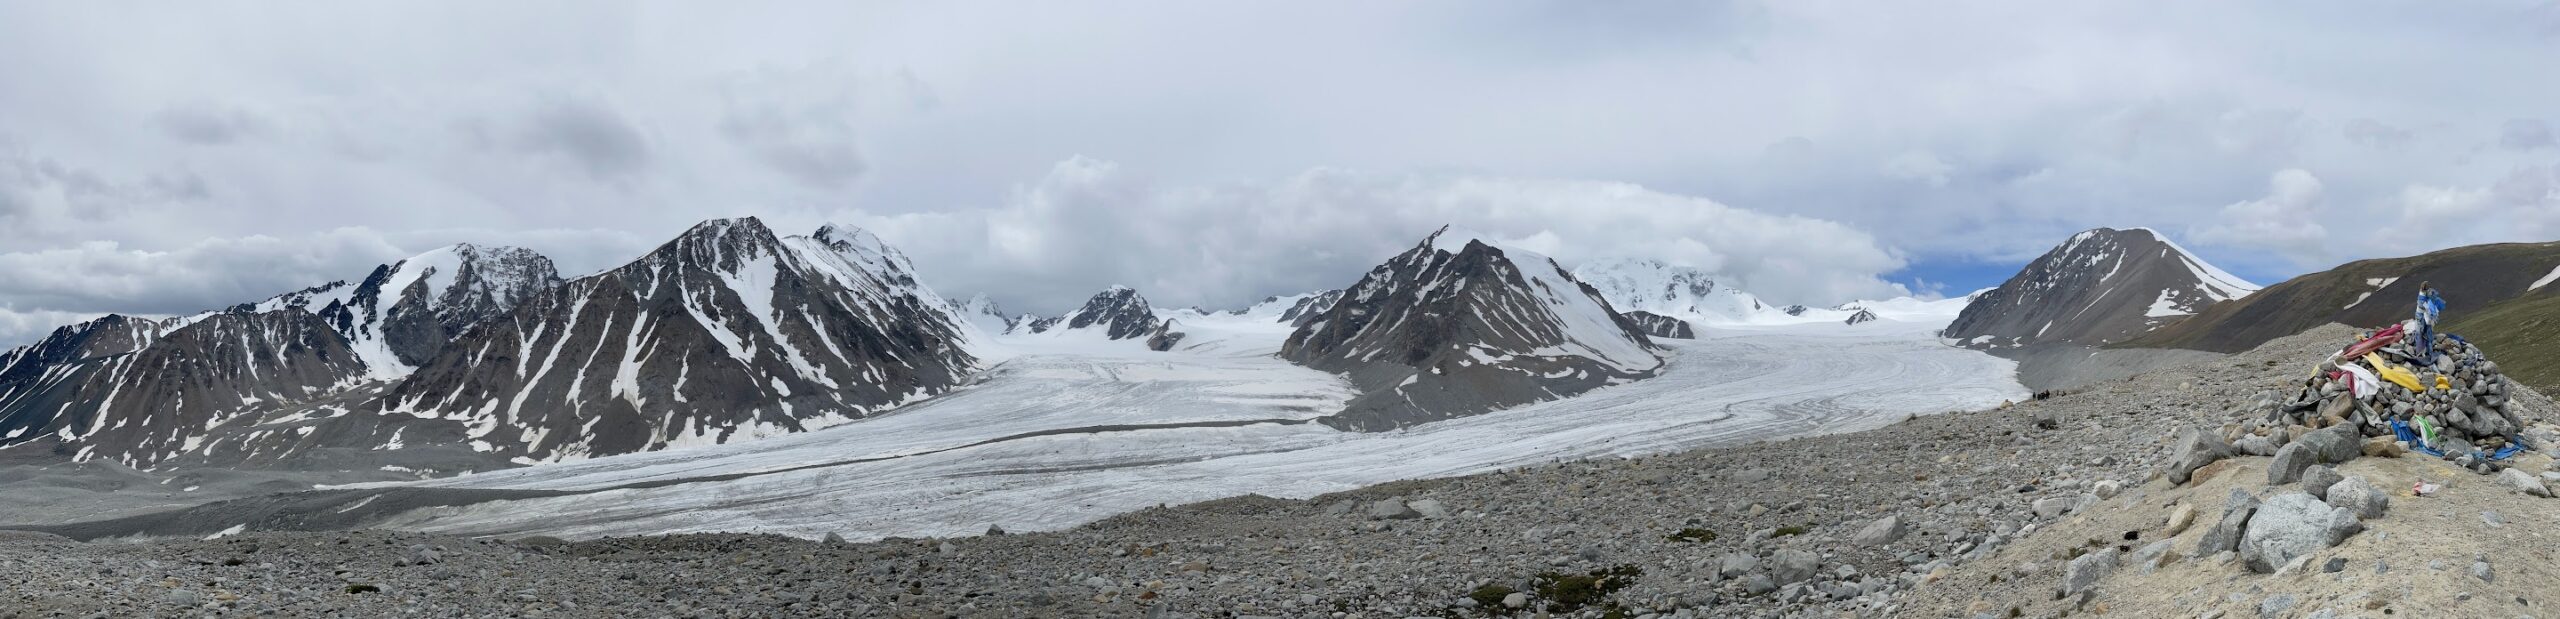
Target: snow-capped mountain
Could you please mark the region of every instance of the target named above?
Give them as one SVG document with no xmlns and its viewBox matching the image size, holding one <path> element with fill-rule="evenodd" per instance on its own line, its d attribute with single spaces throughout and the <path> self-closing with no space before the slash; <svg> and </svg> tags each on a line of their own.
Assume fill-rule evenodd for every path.
<svg viewBox="0 0 2560 619">
<path fill-rule="evenodd" d="M 525 249 L 456 245 L 376 268 L 357 285 L 340 281 L 195 315 L 157 320 L 112 316 L 60 329 L 48 339 L 0 358 L 0 421 L 0 445 L 44 438 L 78 442 L 81 457 L 103 456 L 136 466 L 152 464 L 193 448 L 209 428 L 260 412 L 322 399 L 347 390 L 406 376 L 416 362 L 434 354 L 465 328 L 557 283 L 551 261 Z"/>
<path fill-rule="evenodd" d="M 225 310 L 234 313 L 263 313 L 295 308 L 319 316 L 346 338 L 373 377 L 388 379 L 404 376 L 434 356 L 467 326 L 501 313 L 561 282 L 552 261 L 537 253 L 521 248 L 456 244 L 377 268 L 358 284 L 336 282 Z"/>
<path fill-rule="evenodd" d="M 985 294 L 977 294 L 967 301 L 957 304 L 953 308 L 954 314 L 975 325 L 983 334 L 1002 334 L 1011 330 L 1020 323 L 1016 317 L 1005 314 L 1001 308 Z"/>
<path fill-rule="evenodd" d="M 917 282 L 907 258 L 861 229 L 827 225 L 809 236 L 781 237 L 751 217 L 706 221 L 628 265 L 569 282 L 473 329 L 390 390 L 378 406 L 386 412 L 461 425 L 461 435 L 477 450 L 541 460 L 635 452 L 688 444 L 710 444 L 832 425 L 949 389 L 969 377 L 977 362 L 951 305 Z M 399 441 L 397 424 L 390 425 L 373 438 L 384 443 Z"/>
<path fill-rule="evenodd" d="M 1614 307 L 1622 311 L 1642 311 L 1711 326 L 1784 322 L 1788 314 L 1785 309 L 1767 304 L 1751 293 L 1720 283 L 1713 275 L 1694 268 L 1672 265 L 1656 259 L 1598 259 L 1575 268 L 1572 275 L 1595 288 Z"/>
<path fill-rule="evenodd" d="M 2002 285 L 1976 296 L 1944 332 L 1944 336 L 1974 347 L 2005 348 L 2051 343 L 2098 345 L 2124 341 L 2219 303 L 2247 296 L 2259 287 L 2215 267 L 2148 228 L 2120 230 L 2102 228 L 2079 233 L 2038 258 Z"/>
<path fill-rule="evenodd" d="M 73 435 L 89 430 L 101 394 L 87 394 L 85 386 L 117 384 L 130 370 L 133 354 L 159 340 L 166 332 L 177 327 L 180 321 L 111 315 L 57 328 L 49 336 L 32 344 L 0 354 L 0 445 L 9 445 L 69 431 Z"/>
<path fill-rule="evenodd" d="M 1161 319 L 1145 298 L 1127 286 L 1114 286 L 1093 296 L 1080 308 L 1062 316 L 1034 320 L 1016 327 L 1016 331 L 1037 334 L 1098 333 L 1107 339 L 1116 340 L 1147 338 L 1159 332 Z"/>
<path fill-rule="evenodd" d="M 1280 356 L 1311 368 L 1345 374 L 1364 392 L 1326 423 L 1347 429 L 1382 430 L 1570 396 L 1595 388 L 1649 377 L 1663 366 L 1654 346 L 1641 329 L 1624 318 L 1599 293 L 1544 256 L 1492 242 L 1480 235 L 1444 228 L 1411 249 L 1374 268 L 1328 309 L 1317 313 L 1289 337 Z"/>
</svg>

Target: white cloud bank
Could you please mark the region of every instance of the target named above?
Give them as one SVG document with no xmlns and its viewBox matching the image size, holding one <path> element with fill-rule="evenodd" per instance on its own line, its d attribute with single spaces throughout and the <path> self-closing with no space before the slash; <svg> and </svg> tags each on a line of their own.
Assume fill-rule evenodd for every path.
<svg viewBox="0 0 2560 619">
<path fill-rule="evenodd" d="M 933 284 L 954 293 L 986 292 L 1016 311 L 1058 313 L 1069 302 L 1113 284 L 1129 284 L 1164 305 L 1240 306 L 1265 296 L 1346 287 L 1369 269 L 1447 223 L 1521 241 L 1569 265 L 1600 256 L 1650 256 L 1729 275 L 1733 283 L 1781 303 L 1907 295 L 1908 289 L 1877 277 L 1904 267 L 1906 261 L 1863 230 L 1821 219 L 1765 213 L 1623 183 L 1318 169 L 1271 181 L 1197 185 L 1159 184 L 1108 161 L 1073 157 L 996 207 L 910 214 L 849 213 L 846 220 L 876 230 L 912 255 Z"/>
</svg>

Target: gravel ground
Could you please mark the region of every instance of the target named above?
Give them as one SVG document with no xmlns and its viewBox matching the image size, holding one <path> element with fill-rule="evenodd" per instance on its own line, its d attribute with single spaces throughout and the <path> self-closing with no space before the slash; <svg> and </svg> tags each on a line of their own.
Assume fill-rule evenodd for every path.
<svg viewBox="0 0 2560 619">
<path fill-rule="evenodd" d="M 1064 532 L 849 544 L 737 535 L 614 538 L 576 543 L 537 539 L 505 541 L 382 532 L 249 534 L 213 540 L 78 543 L 29 535 L 0 545 L 0 570 L 24 576 L 0 583 L 0 617 L 250 616 L 949 617 L 1468 617 L 1507 616 L 1856 617 L 2005 615 L 2009 606 L 2039 616 L 2115 609 L 2122 616 L 2188 616 L 2242 603 L 2220 597 L 2274 579 L 2195 560 L 2214 580 L 2189 587 L 2220 602 L 2164 606 L 2110 584 L 2092 602 L 2056 600 L 2057 564 L 2046 559 L 2025 578 L 1989 579 L 2133 515 L 2157 520 L 2161 506 L 2198 497 L 2218 509 L 2220 487 L 2175 489 L 2156 477 L 2178 426 L 2222 427 L 2236 404 L 2289 385 L 2348 335 L 2334 325 L 2235 356 L 2203 360 L 2003 409 L 1917 418 L 1877 430 L 1642 458 L 1567 462 L 1476 476 L 1394 483 L 1303 501 L 1247 497 L 1135 512 Z M 2235 458 L 2200 484 L 2239 484 L 2267 459 Z M 2548 528 L 2553 502 L 2517 506 L 2513 527 Z M 2444 616 L 2430 597 L 2402 600 L 2398 616 Z M 2530 417 L 2549 419 L 2551 403 L 2535 396 Z M 2495 488 L 2487 477 L 2470 476 L 2457 487 Z M 2394 573 L 2434 573 L 2415 564 Z"/>
</svg>

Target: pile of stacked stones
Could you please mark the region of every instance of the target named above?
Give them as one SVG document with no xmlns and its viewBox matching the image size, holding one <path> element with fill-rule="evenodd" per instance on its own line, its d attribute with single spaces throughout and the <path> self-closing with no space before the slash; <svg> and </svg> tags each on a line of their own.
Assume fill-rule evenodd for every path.
<svg viewBox="0 0 2560 619">
<path fill-rule="evenodd" d="M 2513 444 L 2531 448 L 2519 435 L 2525 428 L 2508 394 L 2515 388 L 2478 347 L 2450 334 L 2435 333 L 2423 347 L 2409 328 L 2360 333 L 2357 341 L 2323 363 L 2290 399 L 2261 398 L 2262 415 L 2231 439 L 2235 450 L 2269 456 L 2279 446 L 2310 431 L 2344 425 L 2370 437 L 2395 437 L 2393 422 L 2425 431 L 2420 443 L 2462 466 L 2487 475 L 2502 467 L 2488 456 Z"/>
</svg>

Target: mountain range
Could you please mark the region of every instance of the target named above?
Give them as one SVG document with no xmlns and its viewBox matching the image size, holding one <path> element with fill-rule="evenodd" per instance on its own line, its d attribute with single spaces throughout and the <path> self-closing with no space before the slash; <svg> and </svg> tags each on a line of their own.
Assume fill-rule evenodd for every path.
<svg viewBox="0 0 2560 619">
<path fill-rule="evenodd" d="M 2489 346 L 2543 349 L 2560 295 L 2560 244 L 2479 246 L 2402 259 L 2357 262 L 2259 291 L 2149 229 L 2096 229 L 2071 236 L 1999 286 L 1952 299 L 1859 301 L 1828 308 L 1777 307 L 1702 270 L 1646 259 L 1596 260 L 1574 268 L 1483 234 L 1444 228 L 1338 289 L 1270 298 L 1242 310 L 1158 309 L 1136 290 L 1115 285 L 1056 317 L 1007 313 L 984 295 L 954 302 L 921 283 L 907 257 L 869 232 L 837 225 L 786 237 L 752 217 L 704 221 L 625 265 L 565 280 L 546 257 L 520 248 L 455 245 L 375 268 L 364 276 L 175 319 L 107 316 L 62 327 L 39 342 L 0 354 L 0 448 L 135 466 L 398 467 L 445 473 L 733 442 L 841 425 L 962 387 L 1011 354 L 997 339 L 1166 351 L 1193 345 L 1192 331 L 1247 319 L 1287 333 L 1272 356 L 1343 378 L 1358 394 L 1319 421 L 1346 431 L 1386 431 L 1564 398 L 1657 375 L 1669 357 L 1664 345 L 1715 330 L 1826 324 L 1852 331 L 1878 322 L 1946 321 L 1942 341 L 2008 354 L 2047 349 L 2132 346 L 2236 350 L 2329 321 L 2376 324 L 2402 313 L 2416 281 L 2433 280 L 2459 307 L 2447 320 Z M 2526 354 L 2512 374 L 2549 381 L 2549 363 Z"/>
</svg>

